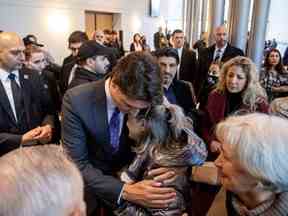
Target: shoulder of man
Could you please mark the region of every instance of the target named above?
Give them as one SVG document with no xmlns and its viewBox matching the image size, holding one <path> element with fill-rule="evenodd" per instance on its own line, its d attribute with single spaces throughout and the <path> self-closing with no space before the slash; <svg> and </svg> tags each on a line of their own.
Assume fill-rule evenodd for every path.
<svg viewBox="0 0 288 216">
<path fill-rule="evenodd" d="M 244 56 L 244 52 L 239 48 L 234 46 L 232 46 L 228 43 L 226 50 L 227 48 L 227 52 L 228 50 L 231 54 L 232 53 L 238 56 L 241 55 L 239 56 Z"/>
<path fill-rule="evenodd" d="M 92 98 L 98 94 L 100 94 L 101 91 L 105 93 L 105 81 L 104 79 L 98 81 L 86 83 L 75 87 L 68 90 L 67 91 L 64 95 L 68 94 L 67 95 L 74 100 L 86 100 L 86 99 L 91 97 Z"/>
</svg>

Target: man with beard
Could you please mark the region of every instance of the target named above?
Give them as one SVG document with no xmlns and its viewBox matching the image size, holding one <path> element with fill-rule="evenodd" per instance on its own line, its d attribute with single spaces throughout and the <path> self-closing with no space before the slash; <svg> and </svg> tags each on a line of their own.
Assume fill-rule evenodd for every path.
<svg viewBox="0 0 288 216">
<path fill-rule="evenodd" d="M 106 74 L 110 63 L 107 57 L 110 53 L 108 48 L 99 44 L 93 40 L 84 43 L 80 48 L 77 57 L 77 61 L 78 67 L 76 68 L 75 75 L 69 86 L 69 89 L 82 84 L 99 80 L 103 78 Z"/>
<path fill-rule="evenodd" d="M 169 102 L 173 104 L 176 104 L 183 108 L 184 112 L 188 115 L 194 119 L 193 112 L 196 106 L 196 99 L 193 86 L 190 82 L 174 79 L 176 74 L 179 63 L 179 57 L 176 49 L 166 47 L 168 48 L 163 48 L 156 51 L 155 55 L 157 58 L 161 73 L 162 72 L 164 93 Z"/>
</svg>

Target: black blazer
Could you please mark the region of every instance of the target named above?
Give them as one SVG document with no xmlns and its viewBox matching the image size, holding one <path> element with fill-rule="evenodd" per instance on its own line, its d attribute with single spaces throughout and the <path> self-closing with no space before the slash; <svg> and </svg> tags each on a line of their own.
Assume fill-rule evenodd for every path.
<svg viewBox="0 0 288 216">
<path fill-rule="evenodd" d="M 73 68 L 76 63 L 76 58 L 71 55 L 64 59 L 60 73 L 60 83 L 59 85 L 60 89 L 61 97 L 63 97 L 65 93 L 68 88 L 68 83 L 72 68 Z"/>
<path fill-rule="evenodd" d="M 199 58 L 199 67 L 198 72 L 196 85 L 193 87 L 195 87 L 196 95 L 198 95 L 200 90 L 200 89 L 204 83 L 207 77 L 209 68 L 213 60 L 213 57 L 216 45 L 215 44 L 211 46 L 203 50 L 204 51 L 200 53 Z M 229 43 L 228 43 L 226 48 L 220 61 L 224 63 L 233 58 L 237 56 L 244 56 L 244 54 L 242 50 L 236 47 L 231 46 Z"/>
<path fill-rule="evenodd" d="M 173 80 L 171 87 L 172 88 L 177 101 L 177 105 L 179 105 L 184 111 L 187 115 L 191 114 L 196 107 L 196 98 L 193 86 L 190 82 L 188 82 L 181 80 Z"/>
<path fill-rule="evenodd" d="M 40 77 L 36 72 L 25 69 L 19 71 L 19 76 L 21 87 L 24 97 L 24 105 L 23 109 L 25 109 L 27 123 L 28 125 L 28 131 L 20 131 L 20 127 L 17 124 L 15 119 L 5 90 L 1 81 L 0 84 L 0 156 L 20 146 L 22 135 L 32 129 L 43 124 L 49 123 L 54 127 L 53 116 L 53 110 L 42 81 Z"/>
<path fill-rule="evenodd" d="M 114 155 L 111 154 L 111 149 L 108 122 L 107 118 L 105 86 L 105 79 L 99 81 L 85 84 L 76 87 L 68 90 L 64 97 L 62 110 L 63 114 L 62 125 L 62 137 L 63 145 L 67 150 L 68 153 L 79 168 L 83 176 L 85 184 L 85 188 L 88 193 L 94 194 L 100 199 L 116 205 L 118 197 L 122 189 L 123 183 L 113 176 L 125 165 L 129 164 L 132 160 L 134 156 L 130 148 L 132 141 L 128 137 L 128 129 L 126 126 L 126 120 L 124 120 L 119 147 L 119 151 Z M 94 206 L 97 201 L 95 199 Z M 88 209 L 92 207 L 88 205 Z"/>
<path fill-rule="evenodd" d="M 181 80 L 187 81 L 193 84 L 193 87 L 195 84 L 195 76 L 197 73 L 197 62 L 196 55 L 194 51 L 183 48 L 180 62 L 179 77 L 180 81 Z"/>
</svg>

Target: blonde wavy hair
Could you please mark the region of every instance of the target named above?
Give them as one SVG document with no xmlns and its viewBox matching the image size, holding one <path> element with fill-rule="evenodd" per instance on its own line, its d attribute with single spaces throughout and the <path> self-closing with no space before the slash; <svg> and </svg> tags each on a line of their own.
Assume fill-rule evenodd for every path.
<svg viewBox="0 0 288 216">
<path fill-rule="evenodd" d="M 257 70 L 255 65 L 249 58 L 241 56 L 236 57 L 231 59 L 222 66 L 220 73 L 219 80 L 216 89 L 217 92 L 224 93 L 228 91 L 226 85 L 226 79 L 228 70 L 233 66 L 237 66 L 241 68 L 245 74 L 246 75 L 247 81 L 245 88 L 242 93 L 242 103 L 245 105 L 249 106 L 249 107 L 251 111 L 255 111 L 257 107 L 256 104 L 262 100 L 266 100 L 267 96 L 264 90 L 261 86 L 259 82 L 259 78 Z"/>
</svg>

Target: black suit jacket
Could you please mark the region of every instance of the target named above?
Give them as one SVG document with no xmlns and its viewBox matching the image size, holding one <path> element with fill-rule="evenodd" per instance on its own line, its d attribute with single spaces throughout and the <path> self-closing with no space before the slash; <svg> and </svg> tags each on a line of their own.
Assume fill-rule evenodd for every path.
<svg viewBox="0 0 288 216">
<path fill-rule="evenodd" d="M 190 115 L 196 107 L 196 98 L 195 94 L 194 89 L 191 83 L 181 80 L 173 80 L 173 81 L 170 87 L 172 88 L 177 101 L 177 105 L 179 105 L 183 109 L 186 114 L 190 116 Z"/>
<path fill-rule="evenodd" d="M 197 62 L 196 55 L 194 51 L 183 48 L 180 62 L 179 75 L 179 79 L 182 80 L 190 82 L 194 85 L 193 86 L 195 85 L 195 76 L 197 73 Z"/>
<path fill-rule="evenodd" d="M 117 178 L 113 177 L 123 166 L 129 164 L 132 160 L 134 156 L 130 148 L 132 142 L 128 137 L 128 129 L 124 120 L 120 141 L 119 150 L 115 155 L 111 155 L 112 149 L 110 143 L 109 128 L 108 126 L 105 87 L 105 79 L 100 81 L 84 84 L 68 90 L 65 95 L 63 101 L 62 140 L 64 146 L 73 160 L 78 166 L 84 178 L 86 191 L 111 204 L 116 204 L 119 195 L 123 185 Z M 88 204 L 88 209 L 92 207 Z M 94 206 L 96 201 L 95 199 Z"/>
<path fill-rule="evenodd" d="M 199 67 L 198 74 L 196 80 L 195 86 L 196 95 L 198 95 L 202 86 L 207 78 L 209 68 L 213 60 L 213 57 L 216 45 L 215 44 L 211 46 L 203 50 L 204 51 L 200 53 L 199 58 Z M 244 54 L 242 50 L 236 47 L 231 46 L 229 43 L 228 43 L 226 48 L 222 56 L 221 61 L 222 62 L 224 63 L 233 58 L 237 56 L 244 56 Z"/>
<path fill-rule="evenodd" d="M 48 123 L 54 126 L 53 115 L 53 110 L 51 106 L 51 103 L 48 98 L 42 81 L 40 77 L 36 72 L 25 69 L 19 71 L 19 78 L 21 86 L 21 90 L 23 94 L 24 101 L 24 105 L 23 109 L 25 109 L 27 123 L 28 125 L 28 130 L 26 131 L 20 131 L 20 127 L 15 120 L 5 89 L 0 81 L 0 156 L 20 146 L 22 135 L 28 131 L 36 127 L 44 124 Z"/>
<path fill-rule="evenodd" d="M 68 83 L 72 68 L 73 68 L 76 63 L 76 58 L 71 55 L 64 59 L 60 73 L 60 82 L 59 84 L 61 96 L 62 98 L 68 88 Z"/>
</svg>

